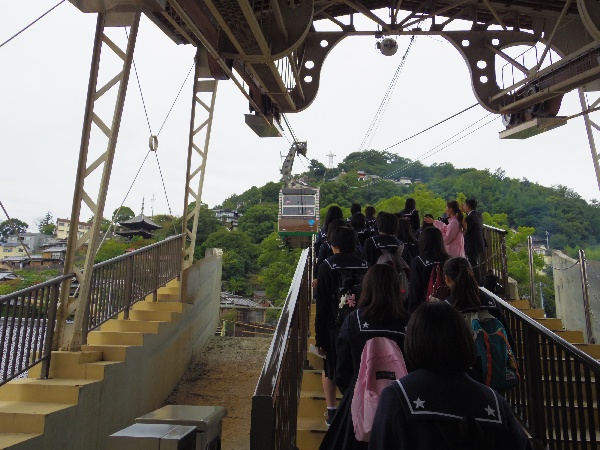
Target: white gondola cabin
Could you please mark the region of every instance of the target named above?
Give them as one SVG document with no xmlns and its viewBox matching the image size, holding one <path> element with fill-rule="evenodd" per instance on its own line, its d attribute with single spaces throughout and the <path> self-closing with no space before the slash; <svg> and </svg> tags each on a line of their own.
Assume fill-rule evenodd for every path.
<svg viewBox="0 0 600 450">
<path fill-rule="evenodd" d="M 305 248 L 311 245 L 313 237 L 319 232 L 319 188 L 302 187 L 304 188 L 281 188 L 279 198 L 279 207 L 278 228 L 279 236 L 289 245 L 293 248 Z"/>
</svg>

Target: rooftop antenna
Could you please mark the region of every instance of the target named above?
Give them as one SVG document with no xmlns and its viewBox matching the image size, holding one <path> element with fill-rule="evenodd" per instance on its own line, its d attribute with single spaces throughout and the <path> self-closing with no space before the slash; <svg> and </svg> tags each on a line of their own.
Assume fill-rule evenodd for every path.
<svg viewBox="0 0 600 450">
<path fill-rule="evenodd" d="M 155 194 L 152 195 L 151 204 L 151 214 L 153 220 L 154 218 L 154 208 L 155 198 Z"/>
<path fill-rule="evenodd" d="M 333 167 L 333 159 L 336 155 L 331 152 L 327 155 L 326 155 L 328 158 L 328 169 L 332 169 Z"/>
<path fill-rule="evenodd" d="M 142 200 L 141 214 L 143 217 L 144 211 L 144 205 L 145 199 L 144 196 Z"/>
</svg>

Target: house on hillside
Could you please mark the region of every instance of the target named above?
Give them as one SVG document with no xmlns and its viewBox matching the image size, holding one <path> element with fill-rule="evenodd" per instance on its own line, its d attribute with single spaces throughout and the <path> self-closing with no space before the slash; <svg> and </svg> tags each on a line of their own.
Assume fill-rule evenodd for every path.
<svg viewBox="0 0 600 450">
<path fill-rule="evenodd" d="M 19 244 L 19 236 L 22 242 L 27 245 L 29 250 L 34 251 L 39 250 L 48 240 L 52 238 L 51 236 L 45 235 L 41 233 L 22 233 L 18 235 L 9 235 L 7 239 L 7 243 L 12 244 Z"/>
<path fill-rule="evenodd" d="M 0 283 L 1 283 L 14 280 L 20 278 L 20 277 L 13 273 L 14 272 L 6 271 L 0 271 Z"/>
<path fill-rule="evenodd" d="M 0 257 L 17 256 L 27 255 L 27 253 L 23 247 L 23 245 L 19 243 L 7 243 L 9 242 L 1 244 Z M 30 253 L 32 249 L 26 244 L 25 245 Z"/>
<path fill-rule="evenodd" d="M 238 224 L 238 219 L 243 216 L 243 215 L 236 210 L 226 209 L 212 209 L 215 215 L 215 217 L 231 230 L 236 229 Z"/>
<path fill-rule="evenodd" d="M 58 239 L 67 239 L 69 235 L 71 226 L 71 219 L 60 219 L 60 217 L 57 221 L 57 226 L 54 233 L 54 237 Z M 91 230 L 92 224 L 91 222 L 78 222 L 77 233 L 78 239 L 82 237 L 87 231 Z"/>
</svg>

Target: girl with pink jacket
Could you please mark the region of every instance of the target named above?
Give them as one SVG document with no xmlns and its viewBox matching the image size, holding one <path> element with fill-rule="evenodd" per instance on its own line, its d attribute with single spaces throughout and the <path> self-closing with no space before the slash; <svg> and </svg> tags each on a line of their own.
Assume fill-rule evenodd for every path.
<svg viewBox="0 0 600 450">
<path fill-rule="evenodd" d="M 448 218 L 448 225 L 439 220 L 434 220 L 430 218 L 424 218 L 426 222 L 431 223 L 442 232 L 444 240 L 445 249 L 450 257 L 465 257 L 464 244 L 464 232 L 466 229 L 466 225 L 463 214 L 457 201 L 455 200 L 447 202 L 446 214 Z"/>
</svg>

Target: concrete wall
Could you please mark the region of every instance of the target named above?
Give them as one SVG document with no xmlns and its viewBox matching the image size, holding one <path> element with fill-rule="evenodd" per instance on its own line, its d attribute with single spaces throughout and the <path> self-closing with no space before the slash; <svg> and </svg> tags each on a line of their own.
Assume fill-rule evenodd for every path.
<svg viewBox="0 0 600 450">
<path fill-rule="evenodd" d="M 182 288 L 193 301 L 186 304 L 180 320 L 173 323 L 162 323 L 158 334 L 145 334 L 143 346 L 127 348 L 126 362 L 106 365 L 103 381 L 82 387 L 77 405 L 52 415 L 46 421 L 45 435 L 12 448 L 20 450 L 46 449 L 51 450 L 106 450 L 109 435 L 132 424 L 136 418 L 163 406 L 166 398 L 172 391 L 187 369 L 193 354 L 199 352 L 210 336 L 214 335 L 219 321 L 219 308 L 222 256 L 217 254 L 203 259 L 184 271 L 182 278 Z"/>
<path fill-rule="evenodd" d="M 571 330 L 581 330 L 586 337 L 586 331 L 581 274 L 581 268 L 577 261 L 558 251 L 553 251 L 552 258 L 557 317 L 561 319 L 566 329 Z M 600 278 L 595 274 L 600 274 L 600 261 L 587 261 L 590 306 L 595 317 L 600 319 Z M 600 325 L 591 317 L 593 336 L 600 340 Z"/>
</svg>

